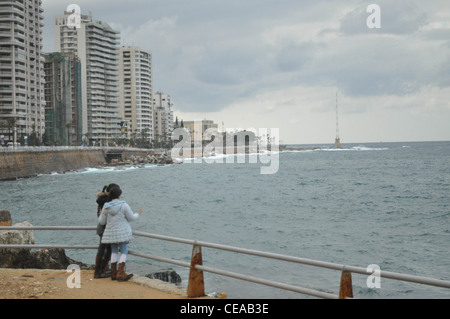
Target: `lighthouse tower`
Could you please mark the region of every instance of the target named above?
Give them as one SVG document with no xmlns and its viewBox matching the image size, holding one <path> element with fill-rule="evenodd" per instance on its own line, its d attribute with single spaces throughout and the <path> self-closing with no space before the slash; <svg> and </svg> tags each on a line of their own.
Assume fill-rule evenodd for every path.
<svg viewBox="0 0 450 319">
<path fill-rule="evenodd" d="M 335 149 L 341 149 L 343 148 L 340 141 L 339 132 L 339 125 L 338 108 L 338 94 L 336 91 L 336 136 L 334 146 Z"/>
</svg>

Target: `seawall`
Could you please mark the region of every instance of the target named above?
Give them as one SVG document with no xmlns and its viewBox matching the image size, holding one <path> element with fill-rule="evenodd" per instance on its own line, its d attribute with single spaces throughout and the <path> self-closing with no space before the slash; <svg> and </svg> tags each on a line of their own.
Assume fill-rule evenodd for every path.
<svg viewBox="0 0 450 319">
<path fill-rule="evenodd" d="M 101 149 L 87 150 L 44 150 L 13 152 L 0 152 L 0 180 L 10 180 L 35 176 L 41 174 L 49 174 L 53 172 L 64 172 L 77 170 L 90 167 L 94 167 L 106 164 L 104 153 Z"/>
</svg>

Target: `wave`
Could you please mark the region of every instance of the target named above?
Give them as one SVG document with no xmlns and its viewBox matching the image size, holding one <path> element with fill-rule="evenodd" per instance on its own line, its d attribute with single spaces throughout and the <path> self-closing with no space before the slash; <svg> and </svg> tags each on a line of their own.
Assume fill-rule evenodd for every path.
<svg viewBox="0 0 450 319">
<path fill-rule="evenodd" d="M 42 176 L 49 175 L 53 176 L 69 174 L 100 174 L 114 172 L 123 172 L 141 169 L 151 169 L 156 167 L 160 165 L 154 164 L 146 164 L 144 165 L 139 166 L 129 165 L 125 166 L 105 167 L 94 167 L 82 169 L 76 171 L 60 172 L 53 172 L 49 174 L 39 174 L 36 176 Z"/>
<path fill-rule="evenodd" d="M 290 149 L 286 150 L 283 150 L 282 153 L 302 153 L 319 152 L 324 151 L 328 152 L 357 151 L 380 151 L 389 150 L 389 148 L 383 147 L 369 147 L 362 145 L 358 145 L 360 146 L 354 146 L 340 149 L 329 147 L 308 147 L 295 149 L 295 148 Z"/>
<path fill-rule="evenodd" d="M 93 168 L 89 168 L 79 171 L 75 173 L 82 174 L 90 174 L 94 173 L 96 174 L 100 173 L 121 172 L 129 171 L 133 170 L 154 168 L 158 166 L 159 165 L 153 164 L 144 164 L 146 165 L 136 166 L 123 166 L 107 167 Z"/>
<path fill-rule="evenodd" d="M 265 150 L 258 153 L 255 152 L 251 153 L 233 153 L 229 154 L 219 153 L 211 153 L 197 158 L 185 157 L 187 158 L 180 157 L 174 158 L 174 161 L 178 162 L 187 163 L 191 163 L 195 161 L 207 159 L 209 161 L 214 162 L 218 162 L 222 161 L 227 158 L 239 157 L 254 156 L 269 156 L 276 155 L 280 153 L 279 151 L 271 151 Z"/>
<path fill-rule="evenodd" d="M 333 148 L 323 148 L 315 150 L 317 151 L 338 151 L 336 152 L 345 151 L 380 151 L 389 150 L 389 148 L 379 147 L 367 147 L 363 145 L 359 146 L 355 146 L 348 148 L 337 149 Z"/>
<path fill-rule="evenodd" d="M 280 152 L 285 153 L 300 153 L 313 152 L 318 150 L 322 150 L 320 149 L 300 149 L 298 150 L 284 150 Z"/>
</svg>

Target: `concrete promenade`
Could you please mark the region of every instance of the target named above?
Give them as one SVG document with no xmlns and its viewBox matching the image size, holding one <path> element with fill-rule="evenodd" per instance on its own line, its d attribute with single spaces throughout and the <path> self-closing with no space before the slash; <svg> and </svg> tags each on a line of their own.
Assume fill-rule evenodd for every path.
<svg viewBox="0 0 450 319">
<path fill-rule="evenodd" d="M 135 275 L 129 282 L 122 282 L 114 281 L 109 278 L 101 279 L 94 279 L 94 275 L 93 270 L 80 270 L 80 288 L 69 288 L 67 283 L 68 279 L 75 286 L 75 280 L 71 280 L 72 273 L 63 270 L 19 269 L 0 269 L 0 299 L 188 299 L 187 294 L 185 289 L 162 281 L 145 277 Z"/>
</svg>

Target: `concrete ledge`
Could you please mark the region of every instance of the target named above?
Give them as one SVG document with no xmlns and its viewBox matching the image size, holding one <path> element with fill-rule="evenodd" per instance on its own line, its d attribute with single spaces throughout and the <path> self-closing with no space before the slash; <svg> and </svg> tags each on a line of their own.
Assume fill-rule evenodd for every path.
<svg viewBox="0 0 450 319">
<path fill-rule="evenodd" d="M 106 164 L 103 151 L 99 150 L 89 150 L 84 150 L 51 151 L 39 152 L 0 152 L 0 180 L 11 180 L 36 176 L 40 174 L 50 174 L 54 172 L 64 172 L 78 170 L 83 168 L 94 167 Z"/>
</svg>

